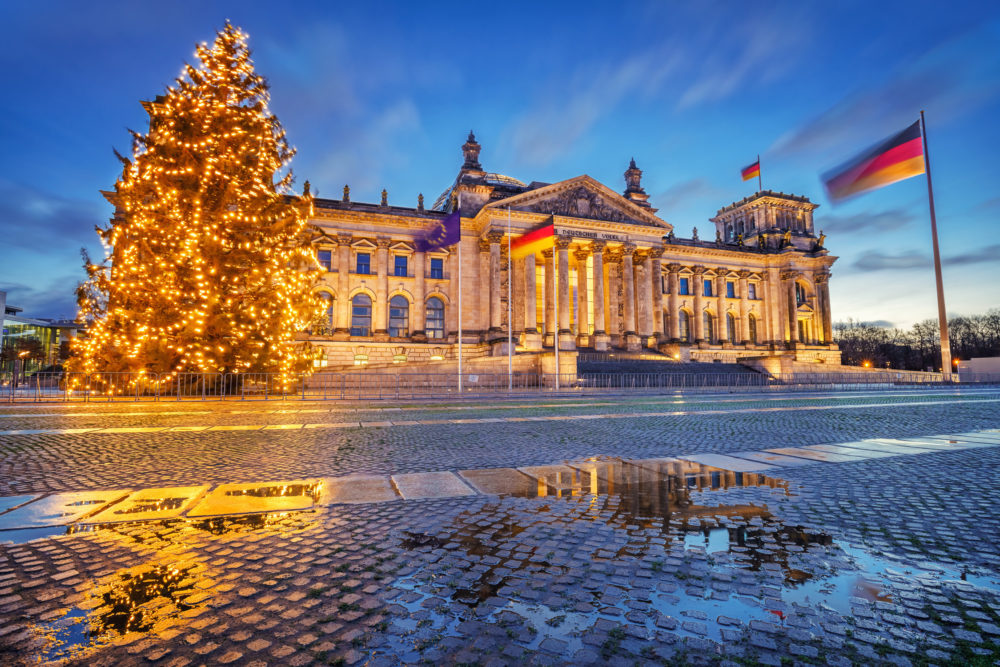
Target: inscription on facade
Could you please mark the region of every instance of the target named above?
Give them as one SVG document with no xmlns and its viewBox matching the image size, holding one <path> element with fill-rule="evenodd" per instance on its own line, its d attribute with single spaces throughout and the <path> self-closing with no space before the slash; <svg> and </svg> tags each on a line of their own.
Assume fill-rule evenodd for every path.
<svg viewBox="0 0 1000 667">
<path fill-rule="evenodd" d="M 626 236 L 607 232 L 599 232 L 560 227 L 556 227 L 555 234 L 562 236 L 570 236 L 576 238 L 586 238 L 625 242 L 627 238 Z"/>
</svg>

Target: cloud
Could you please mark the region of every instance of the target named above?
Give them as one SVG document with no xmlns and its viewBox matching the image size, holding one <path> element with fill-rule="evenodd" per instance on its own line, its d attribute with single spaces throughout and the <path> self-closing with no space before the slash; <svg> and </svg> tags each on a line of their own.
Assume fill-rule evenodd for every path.
<svg viewBox="0 0 1000 667">
<path fill-rule="evenodd" d="M 111 207 L 92 201 L 65 198 L 31 187 L 0 180 L 0 227 L 4 246 L 33 250 L 76 247 L 93 244 L 98 240 L 93 227 L 107 222 Z"/>
<path fill-rule="evenodd" d="M 930 267 L 932 263 L 931 257 L 926 253 L 914 250 L 907 251 L 894 255 L 874 250 L 869 250 L 864 253 L 852 264 L 852 268 L 864 271 L 905 270 Z M 967 252 L 942 258 L 942 263 L 946 265 L 955 265 L 968 266 L 973 264 L 992 263 L 1000 263 L 1000 244 L 994 244 Z"/>
<path fill-rule="evenodd" d="M 674 185 L 652 198 L 656 205 L 668 212 L 701 200 L 716 200 L 726 195 L 728 191 L 713 186 L 706 178 L 695 178 Z"/>
<path fill-rule="evenodd" d="M 879 212 L 864 212 L 851 215 L 829 215 L 817 216 L 814 227 L 833 233 L 847 233 L 860 231 L 873 232 L 880 232 L 898 229 L 907 225 L 915 219 L 914 215 L 902 209 L 897 208 Z"/>
<path fill-rule="evenodd" d="M 983 263 L 996 263 L 1000 264 L 1000 243 L 979 248 L 975 250 L 957 255 L 944 259 L 943 262 L 947 264 L 958 264 L 965 265 Z"/>
<path fill-rule="evenodd" d="M 907 251 L 897 255 L 893 255 L 873 250 L 869 250 L 864 253 L 853 263 L 852 268 L 864 271 L 900 270 L 926 267 L 930 265 L 930 260 L 926 254 L 918 251 Z"/>
<path fill-rule="evenodd" d="M 626 101 L 656 100 L 662 106 L 673 104 L 676 109 L 685 110 L 731 98 L 752 84 L 774 79 L 794 64 L 786 53 L 799 47 L 809 33 L 806 22 L 786 9 L 770 12 L 757 12 L 740 18 L 740 32 L 746 39 L 731 39 L 734 17 L 729 5 L 697 6 L 697 16 L 688 16 L 685 9 L 670 5 L 669 15 L 650 18 L 651 22 L 671 26 L 655 40 L 655 46 L 638 50 L 614 65 L 581 59 L 576 71 L 567 76 L 562 72 L 543 87 L 544 94 L 511 125 L 504 140 L 519 161 L 532 166 L 545 165 L 564 155 L 601 120 L 610 115 Z"/>
<path fill-rule="evenodd" d="M 74 319 L 77 312 L 76 298 L 74 291 L 77 285 L 84 278 L 82 268 L 79 276 L 66 275 L 55 278 L 45 287 L 33 286 L 21 283 L 12 283 L 0 282 L 0 290 L 7 292 L 7 304 L 23 308 L 21 315 L 30 318 Z"/>
<path fill-rule="evenodd" d="M 916 110 L 928 109 L 931 124 L 942 125 L 980 107 L 1000 94 L 1000 79 L 996 76 L 1000 65 L 1000 50 L 996 50 L 995 37 L 990 26 L 977 28 L 945 41 L 928 50 L 922 57 L 907 62 L 888 79 L 848 95 L 822 114 L 778 139 L 769 151 L 772 156 L 787 157 L 802 155 L 834 155 L 846 160 L 845 147 L 859 153 L 866 147 L 903 128 L 916 120 Z M 968 53 L 976 53 L 977 57 L 971 58 Z"/>
</svg>

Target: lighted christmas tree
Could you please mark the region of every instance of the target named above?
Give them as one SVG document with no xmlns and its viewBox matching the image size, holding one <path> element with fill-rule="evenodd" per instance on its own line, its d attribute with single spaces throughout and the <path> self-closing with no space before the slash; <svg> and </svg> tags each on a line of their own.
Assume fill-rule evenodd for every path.
<svg viewBox="0 0 1000 667">
<path fill-rule="evenodd" d="M 322 306 L 311 290 L 319 271 L 308 241 L 307 220 L 313 209 L 307 183 L 303 196 L 290 195 L 291 171 L 281 173 L 294 153 L 277 118 L 268 111 L 269 92 L 265 80 L 254 72 L 245 33 L 227 23 L 212 45 L 197 46 L 198 66 L 187 65 L 181 77 L 163 95 L 143 104 L 150 117 L 148 134 L 133 133 L 133 156 L 121 159 L 125 168 L 108 198 L 117 208 L 109 227 L 97 230 L 110 252 L 104 264 L 88 264 L 89 281 L 79 288 L 80 318 L 93 321 L 87 336 L 79 343 L 69 371 L 79 373 L 127 372 L 156 375 L 165 384 L 181 373 L 277 372 L 287 382 L 294 373 L 308 369 L 312 353 L 296 341 L 296 334 L 314 320 Z"/>
</svg>

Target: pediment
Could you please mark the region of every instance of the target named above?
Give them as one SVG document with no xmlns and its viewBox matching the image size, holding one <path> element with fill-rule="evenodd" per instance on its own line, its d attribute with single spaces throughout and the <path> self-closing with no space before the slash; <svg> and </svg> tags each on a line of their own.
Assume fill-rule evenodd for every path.
<svg viewBox="0 0 1000 667">
<path fill-rule="evenodd" d="M 509 207 L 513 210 L 611 222 L 660 227 L 670 229 L 670 225 L 645 208 L 637 205 L 609 188 L 586 175 L 513 196 L 490 204 L 488 208 L 503 209 Z"/>
</svg>

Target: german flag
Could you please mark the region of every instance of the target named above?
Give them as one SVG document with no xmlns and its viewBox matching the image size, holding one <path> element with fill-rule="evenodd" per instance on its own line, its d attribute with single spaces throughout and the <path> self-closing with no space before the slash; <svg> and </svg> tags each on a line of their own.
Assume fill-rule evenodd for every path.
<svg viewBox="0 0 1000 667">
<path fill-rule="evenodd" d="M 550 220 L 524 234 L 511 242 L 511 259 L 520 259 L 546 249 L 553 247 L 555 238 L 554 219 Z"/>
<path fill-rule="evenodd" d="M 742 180 L 745 181 L 758 177 L 760 174 L 760 164 L 759 159 L 756 162 L 746 167 L 741 170 Z"/>
<path fill-rule="evenodd" d="M 821 176 L 829 198 L 833 201 L 837 201 L 925 173 L 925 164 L 920 122 L 917 121 L 904 130 L 847 163 Z"/>
</svg>

